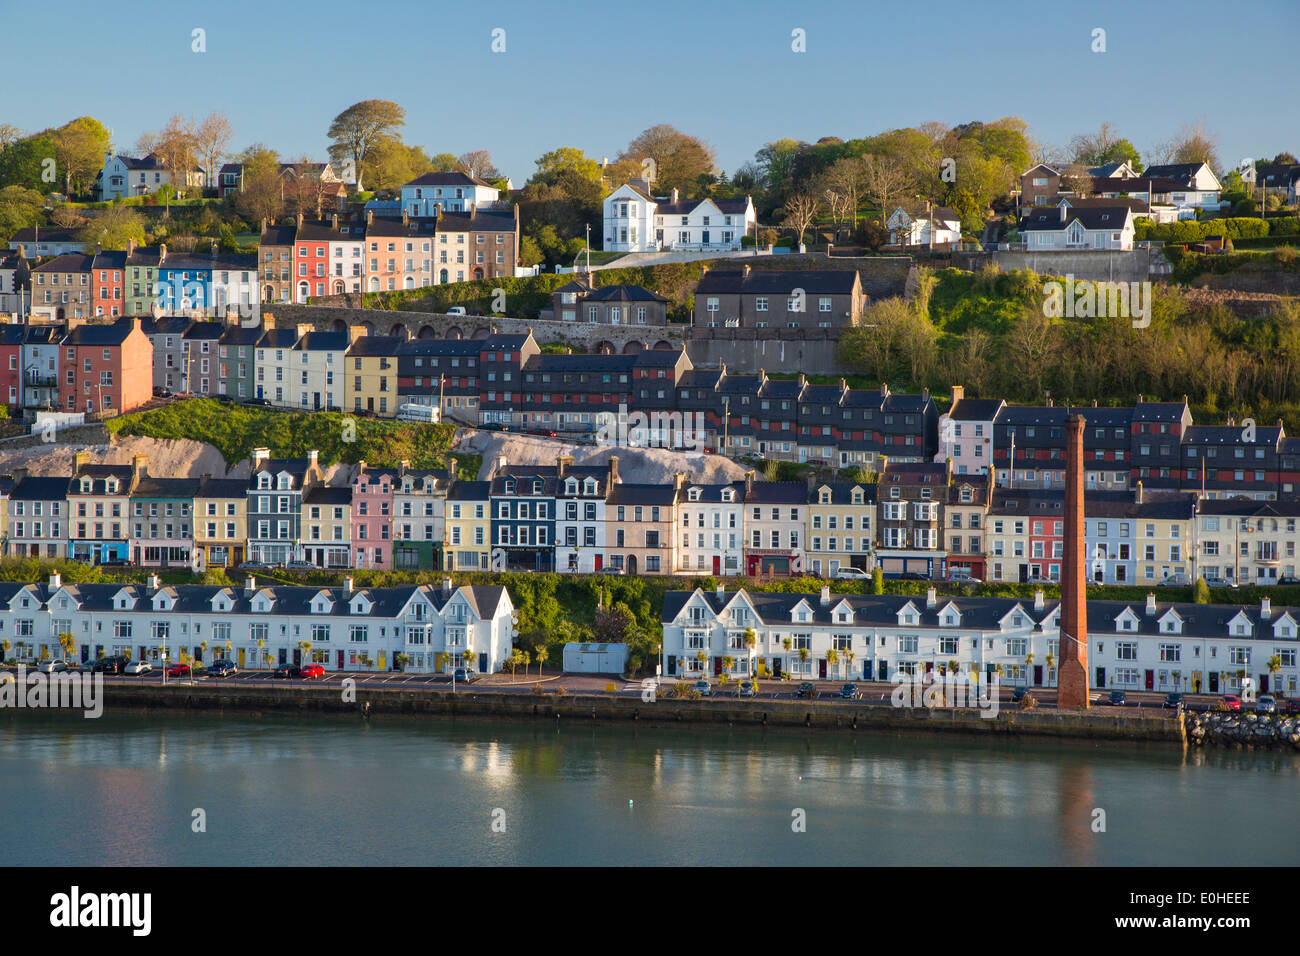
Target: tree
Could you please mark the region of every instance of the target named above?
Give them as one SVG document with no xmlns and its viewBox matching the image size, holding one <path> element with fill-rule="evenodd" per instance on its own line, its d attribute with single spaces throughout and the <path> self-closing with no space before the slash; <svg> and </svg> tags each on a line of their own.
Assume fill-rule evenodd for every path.
<svg viewBox="0 0 1300 956">
<path fill-rule="evenodd" d="M 1139 173 L 1143 169 L 1138 151 L 1128 139 L 1119 137 L 1116 128 L 1109 122 L 1103 122 L 1097 132 L 1076 135 L 1071 141 L 1070 148 L 1073 161 L 1091 167 L 1095 167 L 1126 161 Z"/>
<path fill-rule="evenodd" d="M 826 654 L 826 661 L 830 666 L 833 677 L 838 677 L 838 666 L 839 656 L 837 651 L 834 647 L 830 647 Z"/>
<path fill-rule="evenodd" d="M 545 643 L 539 643 L 534 649 L 533 653 L 539 668 L 539 679 L 542 675 L 542 668 L 549 656 L 549 651 Z"/>
<path fill-rule="evenodd" d="M 492 161 L 489 151 L 481 149 L 467 152 L 458 157 L 458 161 L 467 175 L 484 180 L 495 179 L 501 175 Z"/>
<path fill-rule="evenodd" d="M 49 137 L 54 146 L 55 164 L 63 170 L 66 194 L 72 195 L 75 185 L 77 193 L 86 193 L 93 182 L 96 174 L 103 167 L 104 157 L 109 148 L 110 138 L 108 131 L 100 122 L 89 116 L 84 116 L 73 120 L 63 126 L 49 132 Z"/>
<path fill-rule="evenodd" d="M 716 174 L 716 158 L 712 147 L 697 137 L 686 134 L 667 124 L 659 124 L 645 130 L 632 140 L 620 156 L 619 160 L 652 161 L 653 179 L 660 190 L 678 189 L 685 191 L 696 185 L 702 176 L 711 177 Z"/>
<path fill-rule="evenodd" d="M 1172 143 L 1172 163 L 1191 163 L 1204 162 L 1214 171 L 1221 170 L 1217 149 L 1217 139 L 1205 128 L 1203 119 L 1193 124 L 1185 125 Z"/>
<path fill-rule="evenodd" d="M 277 153 L 260 143 L 254 143 L 236 157 L 243 167 L 241 191 L 235 196 L 235 207 L 241 216 L 255 225 L 263 219 L 273 222 L 283 214 L 284 204 L 282 191 L 283 181 L 280 174 L 280 161 Z"/>
<path fill-rule="evenodd" d="M 58 642 L 63 651 L 63 656 L 65 660 L 70 659 L 76 650 L 77 644 L 74 633 L 69 632 L 62 632 L 58 634 Z"/>
<path fill-rule="evenodd" d="M 588 158 L 582 150 L 574 147 L 560 147 L 544 154 L 536 160 L 536 173 L 530 178 L 529 183 L 544 183 L 551 184 L 563 174 L 570 173 L 599 185 L 601 178 L 601 168 L 595 160 Z"/>
<path fill-rule="evenodd" d="M 455 158 L 445 153 L 431 159 L 421 147 L 406 144 L 399 136 L 386 136 L 380 138 L 372 148 L 368 164 L 368 173 L 371 177 L 371 185 L 373 189 L 397 190 L 405 183 L 425 173 L 458 170 L 460 165 Z"/>
<path fill-rule="evenodd" d="M 66 229 L 74 229 L 86 223 L 86 218 L 82 216 L 77 207 L 65 203 L 54 208 L 50 214 L 51 224 Z"/>
<path fill-rule="evenodd" d="M 824 190 L 840 197 L 839 204 L 841 219 L 848 218 L 855 229 L 857 225 L 857 216 L 862 192 L 866 184 L 866 173 L 862 157 L 846 157 L 838 160 L 822 174 L 821 183 Z M 833 207 L 832 214 L 836 213 Z"/>
<path fill-rule="evenodd" d="M 21 186 L 38 191 L 43 195 L 50 191 L 54 178 L 46 178 L 47 162 L 55 160 L 55 146 L 50 136 L 43 133 L 14 142 L 0 152 L 0 189 L 9 186 Z"/>
<path fill-rule="evenodd" d="M 881 567 L 877 564 L 874 568 L 872 577 L 873 581 L 872 592 L 875 595 L 883 595 L 884 591 L 883 578 L 883 573 Z"/>
<path fill-rule="evenodd" d="M 1194 603 L 1199 604 L 1209 604 L 1211 595 L 1207 584 L 1203 577 L 1199 577 L 1195 583 L 1193 590 L 1193 595 Z"/>
<path fill-rule="evenodd" d="M 217 187 L 217 164 L 226 152 L 232 135 L 232 129 L 229 121 L 224 112 L 216 111 L 207 116 L 194 131 L 195 148 L 205 167 L 208 188 Z"/>
<path fill-rule="evenodd" d="M 864 193 L 876 204 L 882 224 L 888 219 L 895 199 L 901 195 L 911 178 L 903 162 L 897 158 L 868 154 L 861 161 Z"/>
<path fill-rule="evenodd" d="M 196 127 L 192 117 L 187 118 L 178 113 L 172 115 L 161 132 L 145 132 L 137 142 L 137 149 L 143 156 L 153 155 L 170 175 L 172 184 L 178 196 L 183 196 L 189 183 L 189 177 L 198 164 L 197 155 Z M 160 195 L 165 195 L 164 190 L 157 190 Z"/>
<path fill-rule="evenodd" d="M 18 185 L 11 185 L 0 188 L 0 238 L 6 241 L 20 229 L 35 226 L 40 223 L 44 204 L 44 200 L 40 192 Z"/>
<path fill-rule="evenodd" d="M 0 123 L 0 152 L 7 148 L 18 141 L 22 138 L 22 131 L 17 127 L 7 123 Z"/>
<path fill-rule="evenodd" d="M 1047 359 L 1053 352 L 1053 332 L 1050 321 L 1039 308 L 1027 305 L 1003 342 L 1009 357 L 1008 370 L 1022 386 L 1027 394 L 1036 398 L 1040 397 L 1045 376 Z"/>
<path fill-rule="evenodd" d="M 394 135 L 399 128 L 405 125 L 405 110 L 395 102 L 377 99 L 370 99 L 353 104 L 335 117 L 326 133 L 331 141 L 328 151 L 331 159 L 340 164 L 350 162 L 353 166 L 358 190 L 363 189 L 363 175 L 369 171 L 367 165 L 371 151 L 378 142 Z"/>
<path fill-rule="evenodd" d="M 132 239 L 141 247 L 146 244 L 145 220 L 141 215 L 129 207 L 119 206 L 110 206 L 83 227 L 78 237 L 90 250 L 98 246 L 105 250 L 125 250 Z"/>
<path fill-rule="evenodd" d="M 805 232 L 812 224 L 816 217 L 820 204 L 816 196 L 808 191 L 792 194 L 783 207 L 783 222 L 797 234 L 799 244 L 803 245 Z"/>
</svg>

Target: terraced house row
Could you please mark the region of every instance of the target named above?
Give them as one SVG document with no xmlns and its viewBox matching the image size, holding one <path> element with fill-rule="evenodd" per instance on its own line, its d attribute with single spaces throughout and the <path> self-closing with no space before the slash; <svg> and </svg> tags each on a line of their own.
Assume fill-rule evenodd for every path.
<svg viewBox="0 0 1300 956">
<path fill-rule="evenodd" d="M 340 587 L 327 588 L 261 585 L 250 576 L 241 587 L 185 585 L 162 587 L 155 576 L 145 584 L 64 584 L 56 573 L 44 583 L 0 583 L 0 603 L 7 611 L 0 620 L 0 638 L 19 661 L 78 656 L 82 662 L 110 655 L 157 662 L 231 660 L 241 669 L 314 662 L 332 670 L 441 672 L 451 665 L 489 674 L 499 670 L 513 647 L 513 606 L 505 588 L 496 586 L 407 586 L 388 588 L 354 588 L 350 578 Z"/>
<path fill-rule="evenodd" d="M 248 477 L 151 477 L 143 455 L 129 465 L 93 465 L 79 454 L 72 475 L 36 476 L 20 471 L 0 481 L 3 551 L 7 555 L 69 558 L 90 563 L 202 569 L 255 563 L 335 568 L 559 571 L 565 573 L 764 575 L 859 575 L 874 572 L 1012 582 L 1059 581 L 1063 559 L 1063 496 L 1058 490 L 992 488 L 987 476 L 954 474 L 949 464 L 883 461 L 877 481 L 860 483 L 810 476 L 803 482 L 759 482 L 753 472 L 734 482 L 700 483 L 681 473 L 666 483 L 629 482 L 621 475 L 616 454 L 601 465 L 576 465 L 569 455 L 548 466 L 494 462 L 485 481 L 460 481 L 448 470 L 354 466 L 341 483 L 328 484 L 315 452 L 302 459 L 277 459 L 257 448 Z M 1209 498 L 1187 493 L 1148 493 L 1140 486 L 1134 491 L 1096 491 L 1085 494 L 1085 539 L 1090 578 L 1097 584 L 1189 584 L 1193 579 L 1267 585 L 1297 578 L 1300 502 Z"/>
<path fill-rule="evenodd" d="M 924 597 L 819 593 L 729 591 L 720 584 L 716 590 L 672 591 L 664 597 L 662 654 L 665 674 L 688 678 L 727 673 L 789 675 L 800 678 L 894 681 L 943 671 L 1031 687 L 1055 686 L 1060 655 L 1060 600 L 1047 600 L 1039 590 L 1032 600 L 939 596 L 932 587 Z M 1300 678 L 1297 655 L 1300 608 L 1273 608 L 1267 597 L 1257 606 L 1166 603 L 1149 594 L 1144 603 L 1090 600 L 1086 608 L 1091 686 L 1100 689 L 1137 689 L 1217 694 L 1238 691 L 1248 676 L 1261 691 L 1294 695 Z"/>
</svg>

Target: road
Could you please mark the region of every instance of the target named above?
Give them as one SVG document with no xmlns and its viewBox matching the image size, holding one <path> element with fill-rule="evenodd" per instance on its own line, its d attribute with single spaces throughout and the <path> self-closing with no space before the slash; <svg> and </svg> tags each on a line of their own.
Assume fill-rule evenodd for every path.
<svg viewBox="0 0 1300 956">
<path fill-rule="evenodd" d="M 390 672 L 327 672 L 317 679 L 275 678 L 271 670 L 245 670 L 226 677 L 166 677 L 167 684 L 197 684 L 236 687 L 269 686 L 277 687 L 340 686 L 349 678 L 360 688 L 447 691 L 453 689 L 450 676 L 443 674 Z M 648 686 L 642 679 L 595 675 L 519 674 L 502 673 L 476 677 L 469 682 L 456 682 L 455 689 L 508 693 L 532 693 L 539 688 L 545 693 L 554 693 L 562 687 L 567 694 L 591 694 L 642 695 Z M 813 698 L 822 701 L 891 706 L 895 685 L 878 681 L 855 681 L 856 698 L 840 698 L 845 681 L 813 681 Z M 1106 710 L 1163 710 L 1164 692 L 1126 691 L 1127 701 L 1123 708 L 1111 707 L 1108 691 L 1092 691 L 1092 704 Z M 798 700 L 799 680 L 760 680 L 755 700 Z M 156 685 L 164 683 L 161 669 L 145 675 L 105 675 L 106 684 L 142 683 Z M 723 685 L 711 680 L 709 697 L 738 698 L 738 681 L 732 680 Z M 1057 702 L 1056 688 L 1031 688 L 1040 708 L 1055 709 Z M 1011 709 L 1020 706 L 1011 700 L 1016 687 L 1002 683 L 998 689 L 999 708 Z M 1184 695 L 1188 706 L 1217 707 L 1219 695 L 1189 695 Z M 656 696 L 666 696 L 679 681 L 671 677 L 658 682 Z"/>
</svg>

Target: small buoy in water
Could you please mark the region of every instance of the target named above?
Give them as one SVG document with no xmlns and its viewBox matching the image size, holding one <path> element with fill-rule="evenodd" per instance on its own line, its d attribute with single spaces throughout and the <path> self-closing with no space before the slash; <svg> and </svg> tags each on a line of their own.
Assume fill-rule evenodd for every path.
<svg viewBox="0 0 1300 956">
<path fill-rule="evenodd" d="M 629 807 L 633 806 L 634 803 L 632 799 L 629 799 L 628 803 Z"/>
<path fill-rule="evenodd" d="M 802 777 L 801 775 L 796 778 L 800 781 L 802 781 Z"/>
</svg>

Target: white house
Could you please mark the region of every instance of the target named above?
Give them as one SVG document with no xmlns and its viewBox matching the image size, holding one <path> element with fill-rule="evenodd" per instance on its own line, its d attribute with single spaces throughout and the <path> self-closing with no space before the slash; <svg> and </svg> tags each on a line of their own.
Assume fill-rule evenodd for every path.
<svg viewBox="0 0 1300 956">
<path fill-rule="evenodd" d="M 413 586 L 355 589 L 350 578 L 337 588 L 266 586 L 249 577 L 242 587 L 183 585 L 163 587 L 154 576 L 144 586 L 116 584 L 64 585 L 56 573 L 46 584 L 6 584 L 0 587 L 0 603 L 8 612 L 0 637 L 10 639 L 14 658 L 39 659 L 65 656 L 57 635 L 72 633 L 82 662 L 108 655 L 122 655 L 160 665 L 186 658 L 207 664 L 224 657 L 242 668 L 257 669 L 287 664 L 320 663 L 328 670 L 441 672 L 452 666 L 465 666 L 482 673 L 497 672 L 513 651 L 513 606 L 505 589 L 497 586 Z"/>
<path fill-rule="evenodd" d="M 499 190 L 487 182 L 460 172 L 439 172 L 424 174 L 401 186 L 401 210 L 411 218 L 434 217 L 441 212 L 467 212 L 473 206 L 484 207 L 499 200 Z"/>
<path fill-rule="evenodd" d="M 893 682 L 901 676 L 923 675 L 954 661 L 961 674 L 999 675 L 1002 684 L 1054 687 L 1060 653 L 1059 600 L 1045 600 L 1041 590 L 1032 599 L 940 597 L 932 587 L 925 596 L 832 594 L 827 586 L 818 594 L 727 591 L 720 585 L 716 591 L 674 591 L 664 597 L 662 650 L 665 675 L 685 678 L 721 674 L 726 656 L 734 659 L 733 674 L 788 674 L 800 678 L 877 680 Z M 1293 695 L 1300 677 L 1297 660 L 1299 610 L 1272 607 L 1265 597 L 1258 607 L 1157 603 L 1153 594 L 1144 602 L 1088 601 L 1089 678 L 1093 688 L 1226 693 L 1240 689 L 1242 671 L 1263 690 Z M 744 643 L 747 629 L 756 637 L 752 650 Z"/>
<path fill-rule="evenodd" d="M 645 180 L 637 180 L 619 187 L 604 200 L 603 213 L 604 250 L 609 251 L 634 252 L 657 251 L 739 251 L 743 236 L 753 234 L 757 218 L 751 198 L 682 200 L 675 188 L 669 198 L 656 198 L 651 195 Z"/>
<path fill-rule="evenodd" d="M 1158 165 L 1147 167 L 1142 175 L 1149 180 L 1167 179 L 1172 181 L 1173 187 L 1169 192 L 1170 203 L 1186 213 L 1179 218 L 1193 218 L 1196 210 L 1215 211 L 1219 209 L 1222 185 L 1208 165 L 1203 162 Z"/>
<path fill-rule="evenodd" d="M 590 466 L 574 467 L 571 455 L 559 459 L 559 473 L 556 488 L 555 567 L 561 573 L 599 573 L 606 549 L 606 502 L 611 481 L 616 479 L 615 473 L 607 467 Z"/>
<path fill-rule="evenodd" d="M 675 571 L 682 574 L 709 573 L 716 575 L 736 575 L 741 573 L 744 549 L 744 513 L 745 483 L 741 481 L 727 484 L 686 484 L 678 504 L 680 544 Z"/>
<path fill-rule="evenodd" d="M 1057 207 L 1033 208 L 1021 219 L 1019 229 L 1028 251 L 1128 250 L 1132 248 L 1134 229 L 1134 216 L 1128 206 L 1098 206 L 1074 207 L 1063 204 Z"/>
<path fill-rule="evenodd" d="M 897 207 L 887 220 L 886 225 L 890 232 L 890 241 L 893 245 L 938 247 L 959 243 L 961 239 L 961 227 L 960 216 L 950 208 L 926 204 L 909 208 Z"/>
<path fill-rule="evenodd" d="M 165 185 L 172 184 L 172 176 L 155 154 L 142 158 L 106 153 L 104 166 L 100 173 L 97 187 L 100 201 L 112 201 L 122 197 L 140 196 L 156 192 Z M 186 174 L 186 183 L 177 189 L 202 188 L 207 180 L 204 171 L 197 167 Z"/>
</svg>

